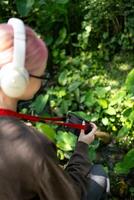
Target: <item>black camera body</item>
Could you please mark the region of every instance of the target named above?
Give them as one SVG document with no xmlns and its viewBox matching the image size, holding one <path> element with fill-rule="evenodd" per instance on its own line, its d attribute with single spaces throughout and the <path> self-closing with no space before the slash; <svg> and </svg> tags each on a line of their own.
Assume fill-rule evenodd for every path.
<svg viewBox="0 0 134 200">
<path fill-rule="evenodd" d="M 85 134 L 87 134 L 92 130 L 92 126 L 91 126 L 90 122 L 82 118 L 71 112 L 70 111 L 67 115 L 66 119 L 66 123 L 78 124 L 82 124 L 84 120 L 85 124 Z M 81 130 L 76 128 L 66 127 L 65 126 L 66 131 L 69 131 L 76 135 L 78 137 L 80 133 Z"/>
</svg>

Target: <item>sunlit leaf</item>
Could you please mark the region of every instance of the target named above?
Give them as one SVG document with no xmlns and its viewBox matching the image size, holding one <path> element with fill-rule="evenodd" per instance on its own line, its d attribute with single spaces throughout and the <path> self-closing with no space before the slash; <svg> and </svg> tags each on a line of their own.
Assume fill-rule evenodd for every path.
<svg viewBox="0 0 134 200">
<path fill-rule="evenodd" d="M 68 71 L 66 70 L 64 70 L 59 76 L 58 81 L 60 84 L 64 86 L 65 84 L 66 86 L 67 80 L 67 75 Z"/>
<path fill-rule="evenodd" d="M 99 118 L 99 114 L 97 113 L 92 113 L 90 117 L 91 117 L 91 121 L 94 122 L 98 120 Z"/>
<path fill-rule="evenodd" d="M 132 70 L 131 70 L 127 77 L 126 82 L 126 86 L 128 91 L 134 94 L 134 69 Z"/>
<path fill-rule="evenodd" d="M 72 151 L 74 149 L 76 141 L 76 138 L 73 134 L 62 131 L 58 131 L 58 133 L 56 137 L 57 142 L 56 145 L 58 148 L 64 151 Z"/>
<path fill-rule="evenodd" d="M 104 98 L 107 92 L 107 89 L 104 87 L 96 87 L 95 91 L 98 97 L 100 98 Z"/>
<path fill-rule="evenodd" d="M 102 122 L 105 126 L 109 124 L 109 122 L 108 118 L 104 117 L 106 118 L 102 118 Z"/>
<path fill-rule="evenodd" d="M 91 32 L 92 28 L 91 24 L 89 24 L 89 25 L 85 27 L 86 32 L 89 33 Z"/>
<path fill-rule="evenodd" d="M 128 118 L 129 118 L 129 121 L 130 119 L 133 123 L 134 119 L 134 109 L 130 114 Z"/>
<path fill-rule="evenodd" d="M 57 156 L 60 160 L 64 160 L 65 156 L 64 157 L 64 152 L 62 150 L 58 149 L 57 152 Z"/>
<path fill-rule="evenodd" d="M 116 105 L 114 104 L 118 104 L 122 102 L 126 96 L 126 91 L 120 91 L 116 93 L 112 99 L 111 97 L 110 106 Z"/>
<path fill-rule="evenodd" d="M 90 116 L 86 114 L 87 113 L 80 111 L 78 111 L 73 113 L 77 114 L 76 115 L 84 119 L 85 120 L 89 121 L 90 120 Z"/>
<path fill-rule="evenodd" d="M 36 128 L 45 135 L 52 141 L 55 143 L 56 136 L 56 132 L 55 131 L 52 127 L 47 124 L 41 123 L 36 123 Z"/>
<path fill-rule="evenodd" d="M 98 102 L 100 106 L 104 109 L 106 109 L 108 107 L 108 103 L 107 100 L 103 99 L 99 99 Z"/>
<path fill-rule="evenodd" d="M 116 115 L 116 111 L 115 108 L 111 107 L 109 107 L 106 111 L 105 109 L 105 113 L 109 114 L 110 115 Z"/>
<path fill-rule="evenodd" d="M 72 149 L 71 145 L 68 143 L 66 143 L 62 141 L 58 141 L 56 145 L 57 147 L 65 151 L 71 151 Z"/>
</svg>

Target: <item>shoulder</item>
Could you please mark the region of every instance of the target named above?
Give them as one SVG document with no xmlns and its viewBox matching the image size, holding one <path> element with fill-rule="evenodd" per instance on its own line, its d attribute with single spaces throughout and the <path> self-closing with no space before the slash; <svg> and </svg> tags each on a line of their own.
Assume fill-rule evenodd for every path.
<svg viewBox="0 0 134 200">
<path fill-rule="evenodd" d="M 24 158 L 26 155 L 26 159 L 31 153 L 31 156 L 35 155 L 42 158 L 42 157 L 49 156 L 57 162 L 56 149 L 55 145 L 44 135 L 31 126 L 28 126 L 27 124 L 20 120 L 16 118 L 6 117 L 2 118 L 0 118 L 0 138 L 2 138 L 13 147 L 12 150 L 13 152 L 13 148 L 17 153 L 15 154 L 22 155 Z"/>
</svg>

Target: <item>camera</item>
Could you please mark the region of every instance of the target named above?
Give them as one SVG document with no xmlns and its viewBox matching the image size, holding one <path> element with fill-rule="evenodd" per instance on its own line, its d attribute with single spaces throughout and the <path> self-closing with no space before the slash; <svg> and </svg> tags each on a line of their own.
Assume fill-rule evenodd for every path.
<svg viewBox="0 0 134 200">
<path fill-rule="evenodd" d="M 90 122 L 82 118 L 71 112 L 69 112 L 66 117 L 66 123 L 78 124 L 82 124 L 83 120 L 85 123 L 85 134 L 87 134 L 92 130 L 92 126 L 91 126 Z M 81 130 L 76 128 L 65 127 L 66 132 L 67 131 L 70 131 L 71 132 L 77 136 L 79 136 Z"/>
</svg>

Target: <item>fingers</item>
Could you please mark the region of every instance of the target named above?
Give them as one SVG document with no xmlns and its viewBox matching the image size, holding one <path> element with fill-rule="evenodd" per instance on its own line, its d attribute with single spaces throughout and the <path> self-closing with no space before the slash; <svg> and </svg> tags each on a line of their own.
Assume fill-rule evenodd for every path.
<svg viewBox="0 0 134 200">
<path fill-rule="evenodd" d="M 94 141 L 95 137 L 95 132 L 96 134 L 97 127 L 94 123 L 90 123 L 92 128 L 92 130 L 87 134 L 85 134 L 85 129 L 83 129 L 85 128 L 81 129 L 80 134 L 78 140 L 79 141 L 83 142 L 89 145 L 90 144 Z M 82 125 L 86 125 L 85 120 L 84 122 L 83 120 Z"/>
<path fill-rule="evenodd" d="M 97 127 L 94 123 L 90 122 L 90 124 L 92 128 L 92 129 L 88 134 L 92 135 L 95 134 L 96 130 L 97 132 Z M 84 128 L 82 129 L 81 130 L 80 134 L 85 134 L 85 132 Z M 83 120 L 82 125 L 86 125 L 85 120 L 84 122 Z"/>
<path fill-rule="evenodd" d="M 96 131 L 97 131 L 97 127 L 94 123 L 90 122 L 90 123 L 92 127 L 92 130 L 88 133 L 91 135 L 95 135 Z"/>
</svg>

